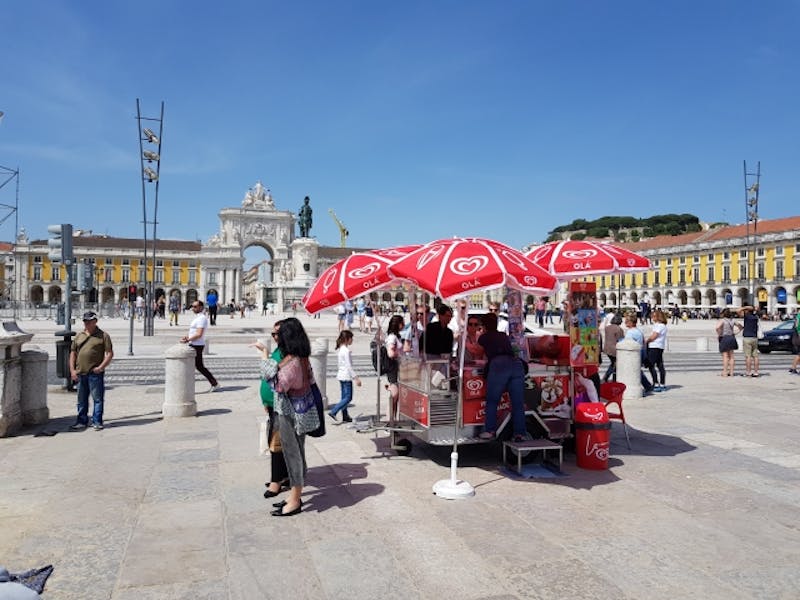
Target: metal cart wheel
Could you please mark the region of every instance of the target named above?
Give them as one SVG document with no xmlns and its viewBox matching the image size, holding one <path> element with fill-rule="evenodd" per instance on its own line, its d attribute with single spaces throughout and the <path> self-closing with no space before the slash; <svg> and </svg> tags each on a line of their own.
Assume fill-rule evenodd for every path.
<svg viewBox="0 0 800 600">
<path fill-rule="evenodd" d="M 412 449 L 412 445 L 409 439 L 399 439 L 393 446 L 393 448 L 399 456 L 406 456 L 410 454 Z"/>
</svg>

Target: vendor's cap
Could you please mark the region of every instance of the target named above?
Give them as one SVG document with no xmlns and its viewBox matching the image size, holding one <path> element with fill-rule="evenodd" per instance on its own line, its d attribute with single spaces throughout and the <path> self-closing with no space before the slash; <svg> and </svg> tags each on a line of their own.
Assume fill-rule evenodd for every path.
<svg viewBox="0 0 800 600">
<path fill-rule="evenodd" d="M 82 320 L 84 321 L 88 321 L 97 320 L 98 318 L 97 314 L 93 311 L 88 311 L 83 314 Z"/>
</svg>

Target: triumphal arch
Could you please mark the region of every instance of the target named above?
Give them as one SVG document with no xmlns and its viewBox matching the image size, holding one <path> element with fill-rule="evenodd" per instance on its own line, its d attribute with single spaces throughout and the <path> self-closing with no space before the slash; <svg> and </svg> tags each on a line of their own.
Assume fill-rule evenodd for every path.
<svg viewBox="0 0 800 600">
<path fill-rule="evenodd" d="M 317 276 L 318 243 L 310 237 L 295 237 L 296 215 L 290 211 L 276 208 L 272 195 L 259 181 L 245 195 L 240 207 L 221 209 L 219 213 L 220 230 L 202 245 L 200 260 L 201 268 L 201 284 L 200 297 L 204 299 L 209 291 L 215 290 L 222 305 L 233 299 L 242 300 L 245 278 L 257 277 L 260 290 L 258 297 L 249 299 L 257 303 L 272 302 L 282 307 L 289 301 L 299 300 Z M 244 251 L 250 246 L 258 246 L 266 250 L 270 257 L 268 264 L 262 265 L 254 272 L 244 272 Z"/>
</svg>

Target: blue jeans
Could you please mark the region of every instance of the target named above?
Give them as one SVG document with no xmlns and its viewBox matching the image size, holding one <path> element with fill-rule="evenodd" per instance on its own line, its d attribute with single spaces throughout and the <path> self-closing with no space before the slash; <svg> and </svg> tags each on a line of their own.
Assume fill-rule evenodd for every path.
<svg viewBox="0 0 800 600">
<path fill-rule="evenodd" d="M 349 415 L 347 409 L 347 407 L 352 400 L 353 394 L 353 383 L 351 379 L 350 381 L 339 381 L 341 392 L 341 400 L 329 413 L 334 417 L 341 410 L 344 419 L 349 419 Z"/>
<path fill-rule="evenodd" d="M 82 375 L 78 375 L 77 388 L 77 422 L 88 426 L 88 400 L 90 392 L 93 400 L 93 407 L 92 424 L 103 425 L 104 383 L 104 373 L 97 374 L 93 373 Z"/>
<path fill-rule="evenodd" d="M 503 392 L 508 391 L 511 402 L 512 423 L 514 436 L 526 434 L 524 396 L 524 373 L 521 361 L 511 356 L 502 355 L 491 358 L 487 380 L 487 386 L 485 416 L 485 432 L 495 432 L 497 427 L 497 409 Z"/>
</svg>

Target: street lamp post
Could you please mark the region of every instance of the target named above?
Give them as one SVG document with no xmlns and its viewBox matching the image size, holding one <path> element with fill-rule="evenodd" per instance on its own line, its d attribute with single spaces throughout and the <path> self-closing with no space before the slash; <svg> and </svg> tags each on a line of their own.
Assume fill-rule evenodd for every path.
<svg viewBox="0 0 800 600">
<path fill-rule="evenodd" d="M 163 129 L 164 101 L 161 102 L 161 111 L 159 117 L 142 117 L 140 107 L 140 102 L 137 97 L 136 103 L 140 153 L 140 174 L 142 185 L 143 236 L 144 272 L 143 279 L 145 300 L 144 319 L 144 336 L 154 336 L 154 302 L 156 266 L 158 197 L 159 196 L 161 146 Z M 148 241 L 147 228 L 152 223 L 152 277 L 148 277 Z M 147 183 L 154 184 L 153 211 L 152 219 L 148 219 L 147 200 Z M 150 121 L 158 124 L 158 135 L 150 127 L 143 127 L 142 121 Z"/>
<path fill-rule="evenodd" d="M 757 232 L 759 192 L 760 184 L 760 161 L 757 162 L 757 167 L 756 172 L 748 172 L 746 160 L 744 162 L 744 176 L 746 204 L 746 213 L 747 259 L 747 270 L 749 285 L 749 305 L 756 307 L 755 288 L 755 251 L 756 238 Z"/>
</svg>

